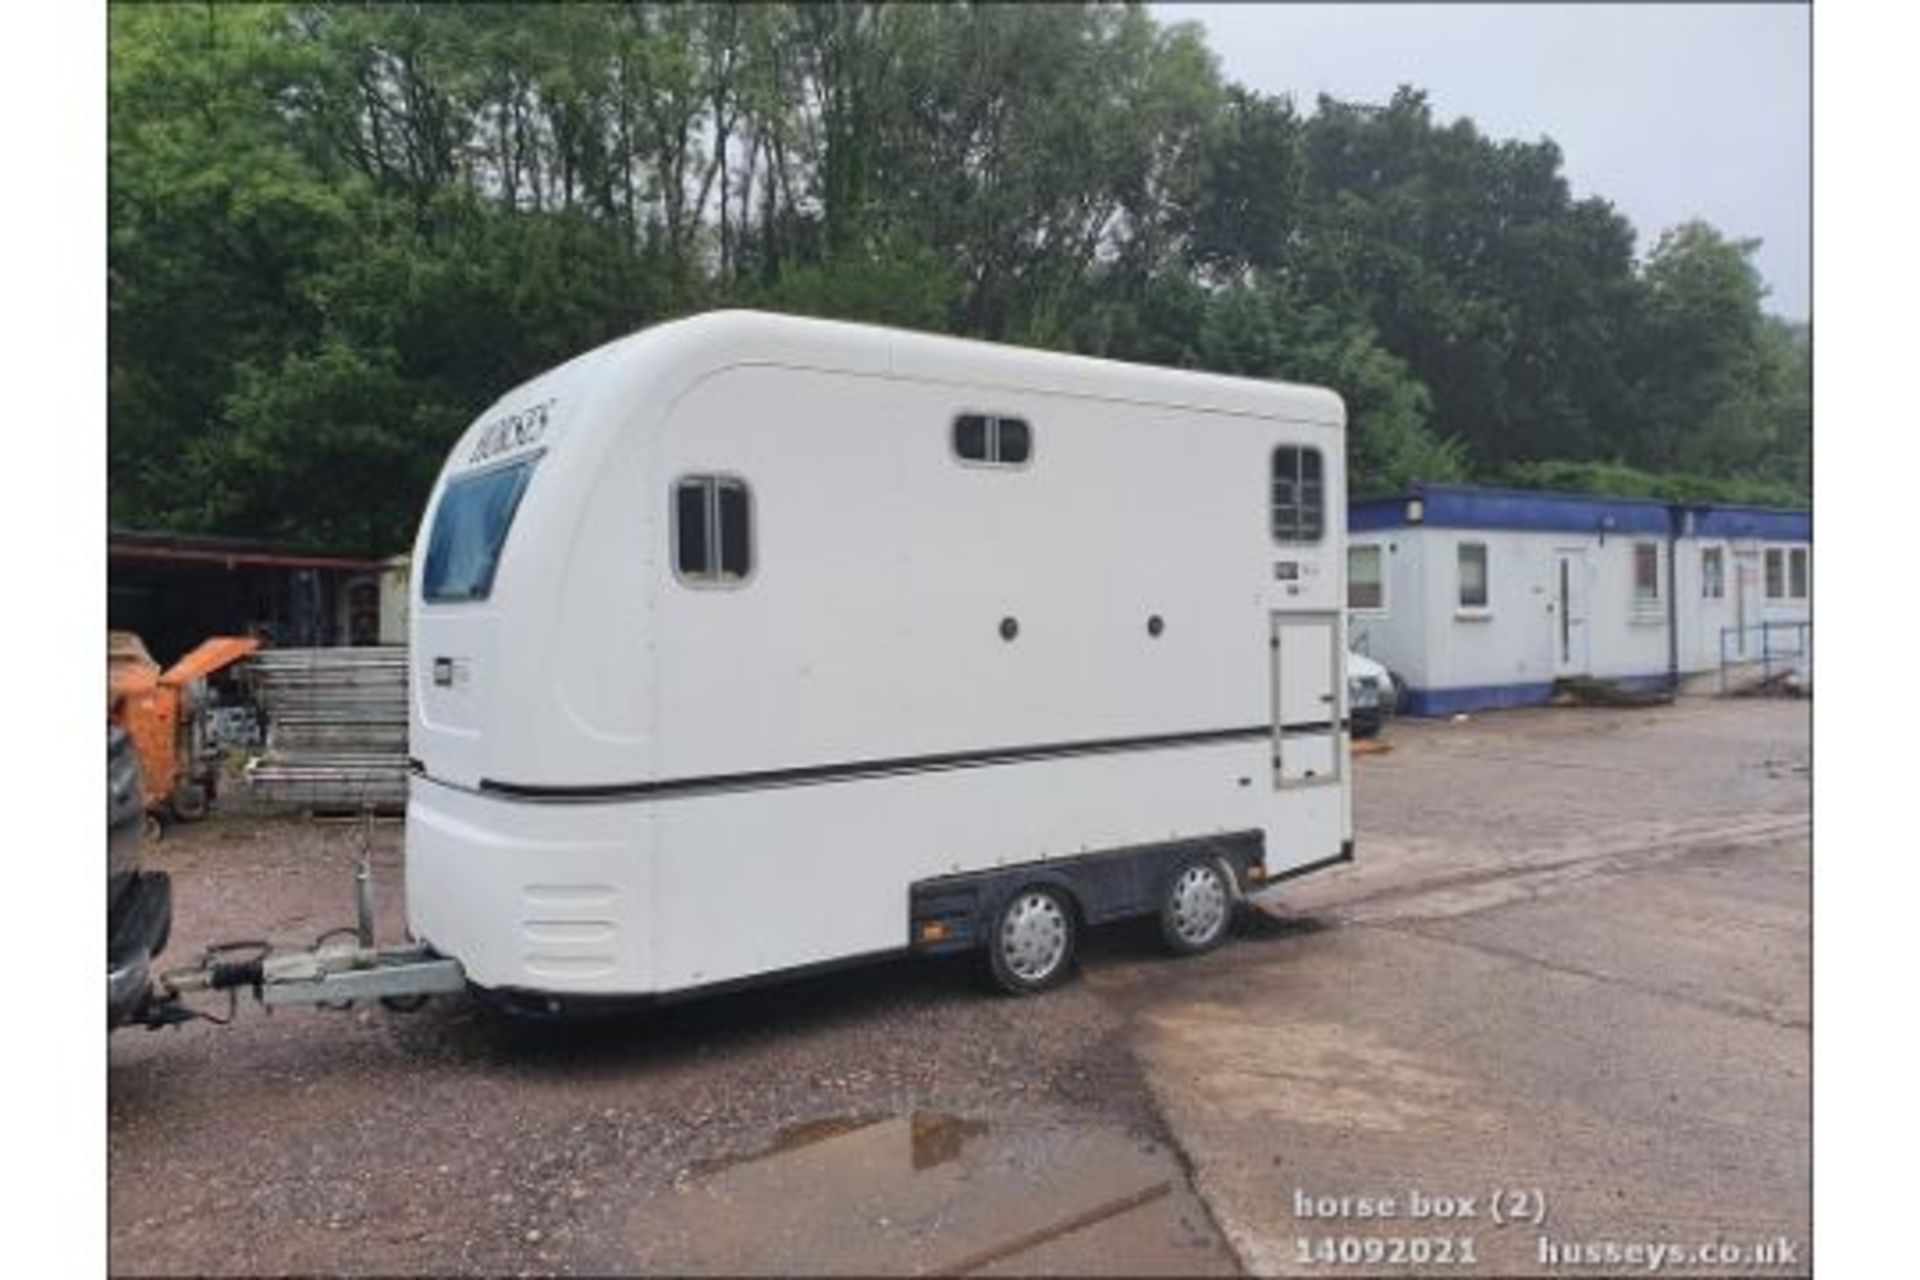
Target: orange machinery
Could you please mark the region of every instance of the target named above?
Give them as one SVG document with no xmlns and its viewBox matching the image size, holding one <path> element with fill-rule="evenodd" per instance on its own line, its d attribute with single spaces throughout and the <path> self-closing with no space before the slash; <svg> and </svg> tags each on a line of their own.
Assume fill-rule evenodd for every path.
<svg viewBox="0 0 1920 1280">
<path fill-rule="evenodd" d="M 206 739 L 206 678 L 258 650 L 261 641 L 252 637 L 216 637 L 206 641 L 163 672 L 135 633 L 110 630 L 108 656 L 109 718 L 123 727 L 133 741 L 139 759 L 146 811 L 189 821 L 204 817 L 216 791 L 217 763 Z"/>
</svg>

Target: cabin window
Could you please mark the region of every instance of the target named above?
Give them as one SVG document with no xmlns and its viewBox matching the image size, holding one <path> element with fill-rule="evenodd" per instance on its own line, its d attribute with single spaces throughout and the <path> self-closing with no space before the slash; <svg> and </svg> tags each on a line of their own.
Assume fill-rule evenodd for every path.
<svg viewBox="0 0 1920 1280">
<path fill-rule="evenodd" d="M 1768 548 L 1765 553 L 1765 595 L 1767 599 L 1780 599 L 1785 597 L 1784 568 L 1784 556 L 1781 548 Z"/>
<path fill-rule="evenodd" d="M 1024 419 L 976 414 L 964 414 L 955 419 L 953 439 L 955 452 L 963 460 L 988 465 L 1014 467 L 1027 464 L 1032 454 L 1032 434 L 1029 424 Z"/>
<path fill-rule="evenodd" d="M 1348 608 L 1352 610 L 1383 611 L 1384 606 L 1383 548 L 1378 544 L 1351 544 L 1348 551 Z"/>
<path fill-rule="evenodd" d="M 1659 579 L 1659 545 L 1652 542 L 1638 542 L 1633 545 L 1633 597 L 1636 603 L 1657 602 L 1660 596 Z"/>
<path fill-rule="evenodd" d="M 752 566 L 751 498 L 745 482 L 729 477 L 706 475 L 685 477 L 676 483 L 674 493 L 674 538 L 673 559 L 676 573 L 684 583 L 700 585 L 738 585 L 750 575 Z"/>
<path fill-rule="evenodd" d="M 1321 453 L 1318 449 L 1281 445 L 1272 454 L 1272 520 L 1274 541 L 1285 543 L 1318 542 L 1323 534 L 1325 514 L 1325 491 Z"/>
<path fill-rule="evenodd" d="M 1461 609 L 1485 610 L 1489 603 L 1488 547 L 1484 542 L 1460 542 L 1457 547 L 1457 560 L 1458 604 Z"/>
<path fill-rule="evenodd" d="M 1805 548 L 1794 548 L 1789 551 L 1788 561 L 1789 571 L 1788 593 L 1792 599 L 1805 599 L 1808 594 L 1808 561 L 1809 551 Z"/>
<path fill-rule="evenodd" d="M 489 597 L 503 544 L 514 519 L 534 463 L 532 458 L 509 465 L 495 467 L 452 480 L 441 495 L 428 545 L 422 580 L 422 599 L 428 603 L 482 602 Z"/>
<path fill-rule="evenodd" d="M 1725 594 L 1724 552 L 1722 547 L 1708 547 L 1702 549 L 1702 598 L 1721 599 Z"/>
</svg>

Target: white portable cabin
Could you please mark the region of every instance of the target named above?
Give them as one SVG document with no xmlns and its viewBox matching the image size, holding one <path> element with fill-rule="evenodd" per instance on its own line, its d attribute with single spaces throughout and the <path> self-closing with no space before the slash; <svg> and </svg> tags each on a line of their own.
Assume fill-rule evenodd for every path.
<svg viewBox="0 0 1920 1280">
<path fill-rule="evenodd" d="M 1354 648 L 1386 664 L 1407 685 L 1407 710 L 1421 716 L 1547 701 L 1557 680 L 1586 676 L 1629 689 L 1659 690 L 1719 670 L 1723 658 L 1737 668 L 1771 653 L 1777 663 L 1809 645 L 1811 517 L 1806 511 L 1435 485 L 1400 495 L 1354 502 L 1349 509 L 1349 620 Z"/>
<path fill-rule="evenodd" d="M 856 325 L 724 311 L 659 326 L 596 349 L 510 392 L 480 415 L 454 448 L 430 498 L 413 556 L 407 902 L 410 933 L 460 963 L 478 988 L 548 997 L 667 995 L 865 956 L 974 947 L 991 935 L 1024 952 L 1034 987 L 1056 976 L 1055 934 L 1118 915 L 1179 908 L 1192 936 L 1222 890 L 1243 894 L 1351 856 L 1345 703 L 1343 404 L 1327 390 L 1158 369 Z"/>
</svg>

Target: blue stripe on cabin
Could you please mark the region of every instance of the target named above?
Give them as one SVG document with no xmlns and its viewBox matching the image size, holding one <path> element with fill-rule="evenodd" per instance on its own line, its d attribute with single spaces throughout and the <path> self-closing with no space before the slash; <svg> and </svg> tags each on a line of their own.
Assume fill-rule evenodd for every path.
<svg viewBox="0 0 1920 1280">
<path fill-rule="evenodd" d="M 1419 526 L 1442 528 L 1601 533 L 1648 533 L 1667 536 L 1679 511 L 1692 536 L 1803 542 L 1811 541 L 1811 513 L 1801 510 L 1710 504 L 1670 504 L 1659 500 L 1465 486 L 1430 485 L 1393 496 L 1350 501 L 1348 524 L 1350 533 Z M 1417 521 L 1409 518 L 1409 505 L 1418 499 L 1422 514 Z"/>
<path fill-rule="evenodd" d="M 1552 691 L 1552 682 L 1499 684 L 1436 689 L 1408 688 L 1406 713 L 1422 717 L 1444 717 L 1461 712 L 1542 704 L 1548 701 Z"/>
<path fill-rule="evenodd" d="M 1805 511 L 1727 506 L 1701 509 L 1695 517 L 1692 534 L 1699 537 L 1795 542 L 1812 542 L 1811 512 Z"/>
<path fill-rule="evenodd" d="M 1555 682 L 1547 681 L 1425 689 L 1409 687 L 1406 696 L 1406 713 L 1418 717 L 1443 717 L 1463 712 L 1546 704 L 1552 695 Z M 1672 688 L 1672 680 L 1665 671 L 1638 675 L 1597 677 L 1595 681 L 1633 693 L 1662 693 Z"/>
</svg>

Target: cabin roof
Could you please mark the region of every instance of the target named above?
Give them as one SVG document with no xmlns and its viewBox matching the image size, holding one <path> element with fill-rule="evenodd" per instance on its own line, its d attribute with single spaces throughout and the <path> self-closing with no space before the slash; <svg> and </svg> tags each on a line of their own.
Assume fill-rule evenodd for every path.
<svg viewBox="0 0 1920 1280">
<path fill-rule="evenodd" d="M 1721 503 L 1673 503 L 1657 499 L 1458 485 L 1418 485 L 1398 494 L 1350 501 L 1349 530 L 1357 532 L 1416 526 L 1527 531 L 1680 534 L 1702 537 L 1753 538 L 1774 541 L 1812 541 L 1812 519 L 1810 510 Z M 1420 503 L 1416 519 L 1411 502 Z"/>
</svg>

